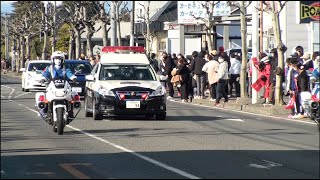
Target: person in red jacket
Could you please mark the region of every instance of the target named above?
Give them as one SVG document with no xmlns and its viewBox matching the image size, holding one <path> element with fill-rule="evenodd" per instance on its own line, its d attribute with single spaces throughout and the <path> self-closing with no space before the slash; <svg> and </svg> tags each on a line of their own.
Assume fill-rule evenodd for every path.
<svg viewBox="0 0 320 180">
<path fill-rule="evenodd" d="M 261 53 L 259 58 L 260 60 L 260 62 L 256 61 L 253 61 L 254 66 L 259 70 L 258 77 L 258 79 L 260 79 L 264 82 L 265 90 L 264 97 L 266 100 L 267 103 L 270 91 L 271 84 L 270 79 L 271 66 L 269 57 L 264 53 Z"/>
</svg>

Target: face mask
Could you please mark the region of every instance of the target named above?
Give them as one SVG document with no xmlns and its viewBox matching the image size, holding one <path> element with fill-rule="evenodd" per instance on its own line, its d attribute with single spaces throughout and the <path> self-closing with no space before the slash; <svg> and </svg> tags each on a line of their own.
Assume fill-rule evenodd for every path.
<svg viewBox="0 0 320 180">
<path fill-rule="evenodd" d="M 224 60 L 225 59 L 219 58 L 218 61 L 220 63 L 222 63 Z"/>
</svg>

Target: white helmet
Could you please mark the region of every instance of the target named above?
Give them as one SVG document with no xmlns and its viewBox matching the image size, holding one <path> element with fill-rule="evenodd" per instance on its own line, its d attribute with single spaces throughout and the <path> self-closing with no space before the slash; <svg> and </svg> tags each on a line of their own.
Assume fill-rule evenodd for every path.
<svg viewBox="0 0 320 180">
<path fill-rule="evenodd" d="M 57 67 L 58 68 L 62 66 L 64 64 L 65 56 L 63 53 L 64 52 L 58 51 L 56 51 L 52 53 L 51 58 L 51 63 Z"/>
</svg>

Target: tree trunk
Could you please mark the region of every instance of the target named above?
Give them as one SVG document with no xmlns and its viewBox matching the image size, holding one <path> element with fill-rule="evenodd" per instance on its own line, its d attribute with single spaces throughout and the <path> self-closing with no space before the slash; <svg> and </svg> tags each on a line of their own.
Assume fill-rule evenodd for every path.
<svg viewBox="0 0 320 180">
<path fill-rule="evenodd" d="M 81 44 L 80 40 L 81 42 L 80 31 L 76 29 L 74 29 L 75 35 L 75 41 L 76 47 L 75 58 L 78 59 L 79 59 L 80 55 Z"/>
<path fill-rule="evenodd" d="M 242 49 L 242 61 L 241 65 L 240 84 L 240 88 L 241 98 L 247 98 L 246 85 L 246 77 L 247 71 L 246 73 L 247 61 L 247 45 L 246 41 L 247 33 L 246 18 L 245 20 L 246 9 L 244 3 L 246 2 L 242 1 L 241 2 L 240 12 L 241 22 L 241 31 Z"/>
<path fill-rule="evenodd" d="M 119 8 L 120 8 L 118 3 L 116 3 L 116 14 L 117 28 L 118 33 L 117 34 L 118 38 L 117 36 L 118 42 L 118 46 L 121 46 L 122 45 L 121 34 L 120 20 L 119 17 Z"/>
<path fill-rule="evenodd" d="M 45 60 L 47 59 L 47 51 L 48 47 L 47 46 L 48 36 L 47 31 L 44 31 L 44 41 L 42 55 L 42 59 Z"/>
<path fill-rule="evenodd" d="M 31 52 L 30 48 L 31 50 L 30 45 L 31 47 L 30 40 L 30 36 L 26 36 L 25 39 L 26 37 L 26 55 L 28 58 L 29 61 L 31 59 L 31 55 L 30 50 Z"/>
<path fill-rule="evenodd" d="M 93 35 L 91 31 L 90 33 L 90 28 L 87 27 L 86 29 L 87 31 L 87 54 L 89 58 L 92 54 L 93 56 L 93 51 L 92 40 L 91 39 Z"/>
<path fill-rule="evenodd" d="M 73 59 L 73 50 L 74 46 L 73 48 L 74 40 L 74 35 L 75 34 L 71 33 L 69 41 L 69 46 L 68 59 Z"/>
<path fill-rule="evenodd" d="M 16 72 L 19 72 L 20 70 L 20 61 L 21 57 L 20 59 L 21 45 L 21 40 L 20 39 L 22 38 L 18 37 L 17 38 L 17 50 L 16 63 L 15 61 L 16 65 Z"/>
<path fill-rule="evenodd" d="M 135 5 L 135 1 L 132 1 L 132 8 L 130 20 L 131 21 L 130 32 L 130 46 L 134 46 L 134 23 L 135 25 L 134 21 L 134 17 Z"/>
<path fill-rule="evenodd" d="M 101 26 L 102 30 L 103 38 L 102 37 L 103 41 L 103 46 L 107 46 L 108 44 L 108 34 L 106 28 L 106 23 L 100 20 L 100 23 L 102 27 Z"/>
<path fill-rule="evenodd" d="M 271 6 L 273 12 L 272 13 L 272 21 L 275 38 L 275 40 L 277 45 L 278 61 L 278 67 L 281 67 L 279 68 L 284 69 L 284 53 L 282 50 L 283 42 L 282 44 L 281 36 L 279 20 L 279 13 L 275 12 L 275 4 L 274 0 L 271 4 L 272 8 Z M 275 96 L 275 105 L 280 106 L 284 104 L 282 92 L 282 76 L 280 75 L 276 75 L 276 79 Z"/>
<path fill-rule="evenodd" d="M 93 29 L 91 29 L 90 25 L 86 24 L 85 24 L 87 35 L 86 33 L 87 45 L 87 54 L 89 58 L 92 54 L 93 56 L 93 50 L 92 41 L 91 39 L 93 35 Z M 88 8 L 84 7 L 84 18 L 87 22 L 89 20 L 87 16 L 87 9 Z"/>
<path fill-rule="evenodd" d="M 20 38 L 21 45 L 20 43 L 20 50 L 21 48 L 20 54 L 21 52 L 20 61 L 20 65 L 19 69 L 22 68 L 24 68 L 25 67 L 24 60 L 23 60 L 25 56 L 25 39 L 22 35 Z"/>
<path fill-rule="evenodd" d="M 206 22 L 206 26 L 208 27 L 206 31 L 206 36 L 208 43 L 207 41 L 208 47 L 208 49 L 210 53 L 213 49 L 213 46 L 211 32 L 212 29 L 210 25 L 211 22 Z"/>
</svg>

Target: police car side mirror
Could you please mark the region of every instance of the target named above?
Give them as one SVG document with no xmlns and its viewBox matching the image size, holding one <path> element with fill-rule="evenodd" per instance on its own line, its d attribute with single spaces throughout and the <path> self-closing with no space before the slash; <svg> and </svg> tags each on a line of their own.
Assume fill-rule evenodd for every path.
<svg viewBox="0 0 320 180">
<path fill-rule="evenodd" d="M 93 81 L 95 79 L 93 75 L 86 75 L 85 78 L 87 81 Z"/>
</svg>

